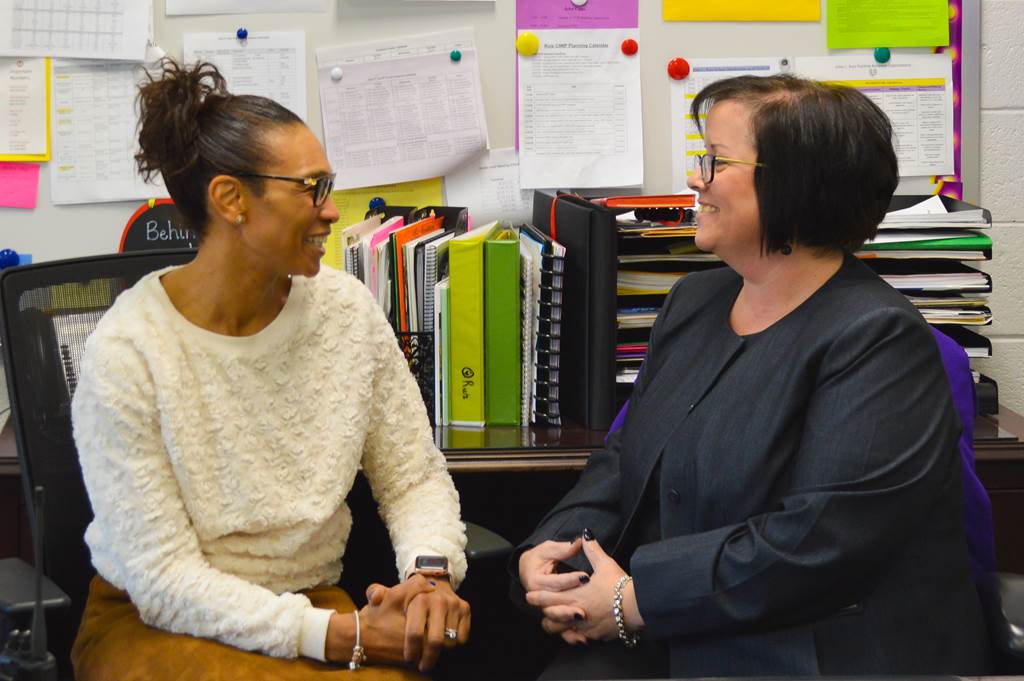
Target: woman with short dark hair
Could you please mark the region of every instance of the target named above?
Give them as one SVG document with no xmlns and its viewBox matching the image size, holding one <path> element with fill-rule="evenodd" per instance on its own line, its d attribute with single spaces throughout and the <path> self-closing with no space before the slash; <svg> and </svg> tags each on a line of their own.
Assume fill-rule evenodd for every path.
<svg viewBox="0 0 1024 681">
<path fill-rule="evenodd" d="M 563 649 L 544 678 L 937 674 L 982 674 L 988 669 L 988 645 L 978 597 L 970 578 L 962 517 L 958 425 L 936 346 L 926 323 L 910 303 L 852 255 L 880 223 L 899 178 L 890 122 L 877 106 L 856 90 L 783 76 L 733 78 L 710 85 L 694 100 L 691 112 L 708 150 L 697 158 L 688 185 L 701 195 L 696 244 L 720 257 L 730 267 L 687 276 L 673 288 L 658 317 L 622 430 L 610 436 L 607 449 L 592 456 L 578 484 L 548 515 L 518 553 L 517 574 L 527 602 L 541 611 L 543 629 L 579 646 Z"/>
<path fill-rule="evenodd" d="M 367 664 L 382 663 L 431 668 L 442 650 L 468 641 L 470 608 L 452 590 L 465 575 L 465 537 L 456 490 L 434 441 L 421 398 L 388 322 L 364 285 L 345 273 L 321 267 L 325 241 L 339 215 L 330 198 L 334 175 L 320 143 L 297 116 L 269 98 L 230 95 L 216 67 L 202 62 L 186 69 L 169 60 L 140 90 L 139 169 L 148 176 L 159 172 L 183 217 L 202 238 L 194 261 L 148 274 L 116 300 L 87 341 L 72 409 L 75 440 L 95 517 L 85 535 L 97 570 L 72 654 L 76 679 L 329 679 Z M 352 521 L 346 498 L 359 468 L 367 476 L 395 547 L 400 585 L 370 585 L 367 605 L 360 610 L 337 585 Z M 413 670 L 378 666 L 362 673 L 374 678 L 420 678 Z M 357 546 L 345 558 L 360 561 Z"/>
</svg>

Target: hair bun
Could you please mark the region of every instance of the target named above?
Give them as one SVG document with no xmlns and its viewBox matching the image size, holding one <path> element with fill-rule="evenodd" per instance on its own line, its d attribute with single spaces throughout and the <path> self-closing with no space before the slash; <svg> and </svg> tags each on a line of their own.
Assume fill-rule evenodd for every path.
<svg viewBox="0 0 1024 681">
<path fill-rule="evenodd" d="M 222 101 L 229 96 L 224 78 L 212 63 L 198 62 L 190 67 L 183 67 L 169 57 L 159 61 L 157 72 L 147 72 L 147 81 L 142 85 L 138 96 L 139 116 L 139 152 L 135 157 L 139 171 L 147 181 L 156 173 L 162 174 L 166 178 L 186 173 L 195 166 L 199 158 L 198 142 L 201 126 L 201 115 L 207 102 Z"/>
</svg>

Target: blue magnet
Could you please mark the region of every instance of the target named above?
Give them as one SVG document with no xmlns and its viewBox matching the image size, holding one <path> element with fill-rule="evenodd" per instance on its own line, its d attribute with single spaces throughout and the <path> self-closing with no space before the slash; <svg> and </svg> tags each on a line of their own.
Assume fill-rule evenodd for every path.
<svg viewBox="0 0 1024 681">
<path fill-rule="evenodd" d="M 377 211 L 383 208 L 386 204 L 384 198 L 377 196 L 379 197 L 373 197 L 369 202 L 369 210 L 372 212 Z"/>
<path fill-rule="evenodd" d="M 460 50 L 455 49 L 451 51 L 450 56 L 451 61 L 456 62 L 461 62 L 462 54 Z"/>
<path fill-rule="evenodd" d="M 20 259 L 18 253 L 12 249 L 2 249 L 0 252 L 0 269 L 4 269 L 10 267 L 19 265 Z"/>
<path fill-rule="evenodd" d="M 874 50 L 874 57 L 877 63 L 883 64 L 888 62 L 891 57 L 891 53 L 889 48 L 879 47 Z"/>
<path fill-rule="evenodd" d="M 242 27 L 236 31 L 236 35 L 239 40 L 246 40 L 248 36 L 248 32 L 246 28 Z"/>
</svg>

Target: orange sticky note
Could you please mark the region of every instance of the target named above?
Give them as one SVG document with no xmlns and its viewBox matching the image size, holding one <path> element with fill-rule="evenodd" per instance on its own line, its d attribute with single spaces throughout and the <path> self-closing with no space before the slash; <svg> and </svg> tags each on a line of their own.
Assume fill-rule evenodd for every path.
<svg viewBox="0 0 1024 681">
<path fill-rule="evenodd" d="M 31 163 L 0 162 L 0 207 L 8 207 L 34 209 L 37 203 L 38 185 L 40 165 Z"/>
</svg>

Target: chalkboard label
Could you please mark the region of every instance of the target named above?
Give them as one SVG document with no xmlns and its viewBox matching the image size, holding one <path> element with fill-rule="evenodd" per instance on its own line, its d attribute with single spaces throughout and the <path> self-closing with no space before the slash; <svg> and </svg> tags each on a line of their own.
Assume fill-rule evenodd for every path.
<svg viewBox="0 0 1024 681">
<path fill-rule="evenodd" d="M 198 238 L 195 232 L 184 226 L 184 222 L 171 199 L 151 199 L 136 210 L 127 223 L 123 232 L 119 249 L 120 252 L 169 249 L 194 248 L 198 247 Z"/>
</svg>

